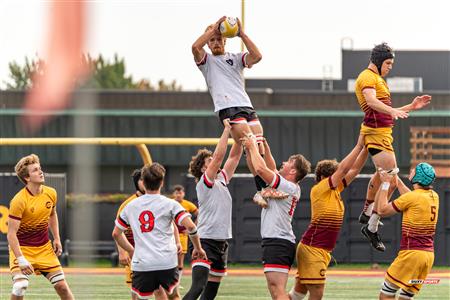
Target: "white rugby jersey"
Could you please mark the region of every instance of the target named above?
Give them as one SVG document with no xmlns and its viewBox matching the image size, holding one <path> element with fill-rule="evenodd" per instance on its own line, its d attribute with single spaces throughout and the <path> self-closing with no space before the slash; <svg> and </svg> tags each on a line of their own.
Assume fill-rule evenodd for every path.
<svg viewBox="0 0 450 300">
<path fill-rule="evenodd" d="M 205 173 L 202 175 L 196 186 L 196 189 L 198 201 L 198 212 L 197 223 L 198 233 L 201 238 L 213 239 L 220 240 L 231 239 L 232 237 L 231 221 L 232 215 L 232 198 L 227 187 L 228 181 L 227 176 L 224 170 L 221 170 L 217 175 L 215 180 L 208 179 Z"/>
<path fill-rule="evenodd" d="M 246 93 L 244 83 L 243 70 L 246 65 L 245 58 L 248 53 L 229 53 L 227 52 L 223 55 L 214 55 L 205 52 L 203 59 L 199 62 L 197 64 L 204 77 L 206 82 L 215 106 L 214 111 L 217 112 L 223 109 L 233 107 L 253 107 L 249 97 Z"/>
<path fill-rule="evenodd" d="M 129 224 L 133 232 L 135 244 L 134 254 L 132 258 L 131 267 L 132 271 L 150 271 L 171 269 L 177 267 L 177 248 L 175 243 L 173 225 L 172 221 L 175 221 L 177 225 L 181 225 L 181 221 L 186 217 L 190 216 L 179 203 L 159 194 L 146 194 L 130 202 L 122 211 L 115 221 L 116 226 L 122 230 L 126 229 Z"/>
<path fill-rule="evenodd" d="M 285 199 L 267 199 L 268 207 L 262 210 L 261 215 L 261 234 L 262 238 L 279 238 L 288 240 L 295 244 L 295 236 L 292 227 L 292 219 L 295 209 L 300 198 L 301 191 L 299 185 L 288 181 L 277 173 L 273 181 L 270 185 L 273 188 L 286 193 L 290 195 Z"/>
</svg>

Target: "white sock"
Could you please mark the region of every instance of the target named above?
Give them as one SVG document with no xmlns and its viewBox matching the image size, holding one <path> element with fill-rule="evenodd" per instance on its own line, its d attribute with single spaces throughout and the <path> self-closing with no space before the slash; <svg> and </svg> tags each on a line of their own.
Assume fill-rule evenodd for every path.
<svg viewBox="0 0 450 300">
<path fill-rule="evenodd" d="M 303 294 L 295 291 L 294 287 L 290 290 L 289 295 L 291 300 L 301 300 L 305 298 L 306 296 L 306 294 Z"/>
<path fill-rule="evenodd" d="M 182 267 L 181 270 L 179 267 L 178 271 L 179 275 L 179 285 L 181 285 L 181 280 L 183 272 L 183 271 Z"/>
<path fill-rule="evenodd" d="M 368 222 L 368 230 L 373 233 L 377 232 L 378 230 L 378 226 L 380 218 L 380 216 L 378 214 L 374 213 L 373 212 Z"/>
<path fill-rule="evenodd" d="M 374 205 L 374 202 L 370 203 L 372 204 L 369 204 L 365 213 L 367 216 L 371 216 L 372 214 L 373 209 Z"/>
</svg>

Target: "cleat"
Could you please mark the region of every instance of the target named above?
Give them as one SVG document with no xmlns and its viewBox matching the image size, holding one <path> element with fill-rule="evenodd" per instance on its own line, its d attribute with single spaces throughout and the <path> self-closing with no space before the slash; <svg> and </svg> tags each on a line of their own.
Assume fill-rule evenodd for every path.
<svg viewBox="0 0 450 300">
<path fill-rule="evenodd" d="M 285 193 L 272 188 L 268 188 L 270 187 L 262 189 L 260 193 L 263 198 L 266 199 L 270 198 L 275 199 L 285 199 L 290 195 L 287 193 Z"/>
<path fill-rule="evenodd" d="M 372 247 L 381 252 L 384 252 L 386 248 L 381 239 L 378 233 L 379 232 L 373 233 L 368 230 L 368 225 L 366 225 L 361 228 L 361 232 L 370 242 L 372 246 Z"/>
<path fill-rule="evenodd" d="M 268 207 L 268 203 L 262 196 L 260 191 L 256 192 L 253 198 L 253 202 L 262 207 L 262 208 L 266 208 Z"/>
<path fill-rule="evenodd" d="M 370 218 L 370 216 L 368 216 L 363 212 L 362 211 L 358 219 L 359 223 L 365 225 L 366 223 L 367 225 Z"/>
</svg>

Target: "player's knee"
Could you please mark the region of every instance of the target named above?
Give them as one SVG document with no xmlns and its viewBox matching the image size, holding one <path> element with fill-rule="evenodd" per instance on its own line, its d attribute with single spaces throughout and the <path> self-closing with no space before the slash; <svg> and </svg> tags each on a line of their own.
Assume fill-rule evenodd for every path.
<svg viewBox="0 0 450 300">
<path fill-rule="evenodd" d="M 16 296 L 24 296 L 27 288 L 29 284 L 28 277 L 27 279 L 25 275 L 24 277 L 17 277 L 14 279 L 12 290 L 12 294 Z"/>
<path fill-rule="evenodd" d="M 307 287 L 307 289 L 310 295 L 310 299 L 322 299 L 324 292 L 324 285 L 322 284 L 308 284 Z"/>
<path fill-rule="evenodd" d="M 399 288 L 391 283 L 387 281 L 384 281 L 381 288 L 380 292 L 380 298 L 382 298 L 381 296 L 384 295 L 388 296 L 389 297 L 394 297 L 396 294 Z"/>
</svg>

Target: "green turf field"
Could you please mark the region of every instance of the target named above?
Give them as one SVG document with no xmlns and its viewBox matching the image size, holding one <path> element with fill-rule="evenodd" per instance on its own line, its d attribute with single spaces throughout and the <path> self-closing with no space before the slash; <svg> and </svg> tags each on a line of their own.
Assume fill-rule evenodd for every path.
<svg viewBox="0 0 450 300">
<path fill-rule="evenodd" d="M 68 274 L 67 278 L 76 299 L 87 299 L 91 300 L 100 299 L 128 299 L 129 292 L 123 283 L 123 276 L 119 275 L 82 275 Z M 374 278 L 336 277 L 332 276 L 327 282 L 326 290 L 324 299 L 378 299 L 378 293 L 382 278 Z M 264 277 L 260 276 L 228 276 L 224 281 L 220 288 L 218 297 L 215 299 L 231 299 L 235 300 L 254 299 L 270 299 L 265 283 Z M 42 277 L 33 276 L 30 282 L 30 287 L 27 293 L 27 299 L 39 300 L 58 299 L 51 285 Z M 420 294 L 416 299 L 434 299 L 439 300 L 450 299 L 450 279 L 442 279 L 440 284 L 424 286 Z M 0 299 L 9 299 L 9 294 L 11 290 L 11 283 L 9 275 L 3 273 L 0 277 Z M 190 285 L 190 278 L 186 275 L 182 280 L 182 285 L 186 288 L 180 291 L 183 293 Z M 288 285 L 290 289 L 293 279 L 291 278 Z"/>
</svg>

